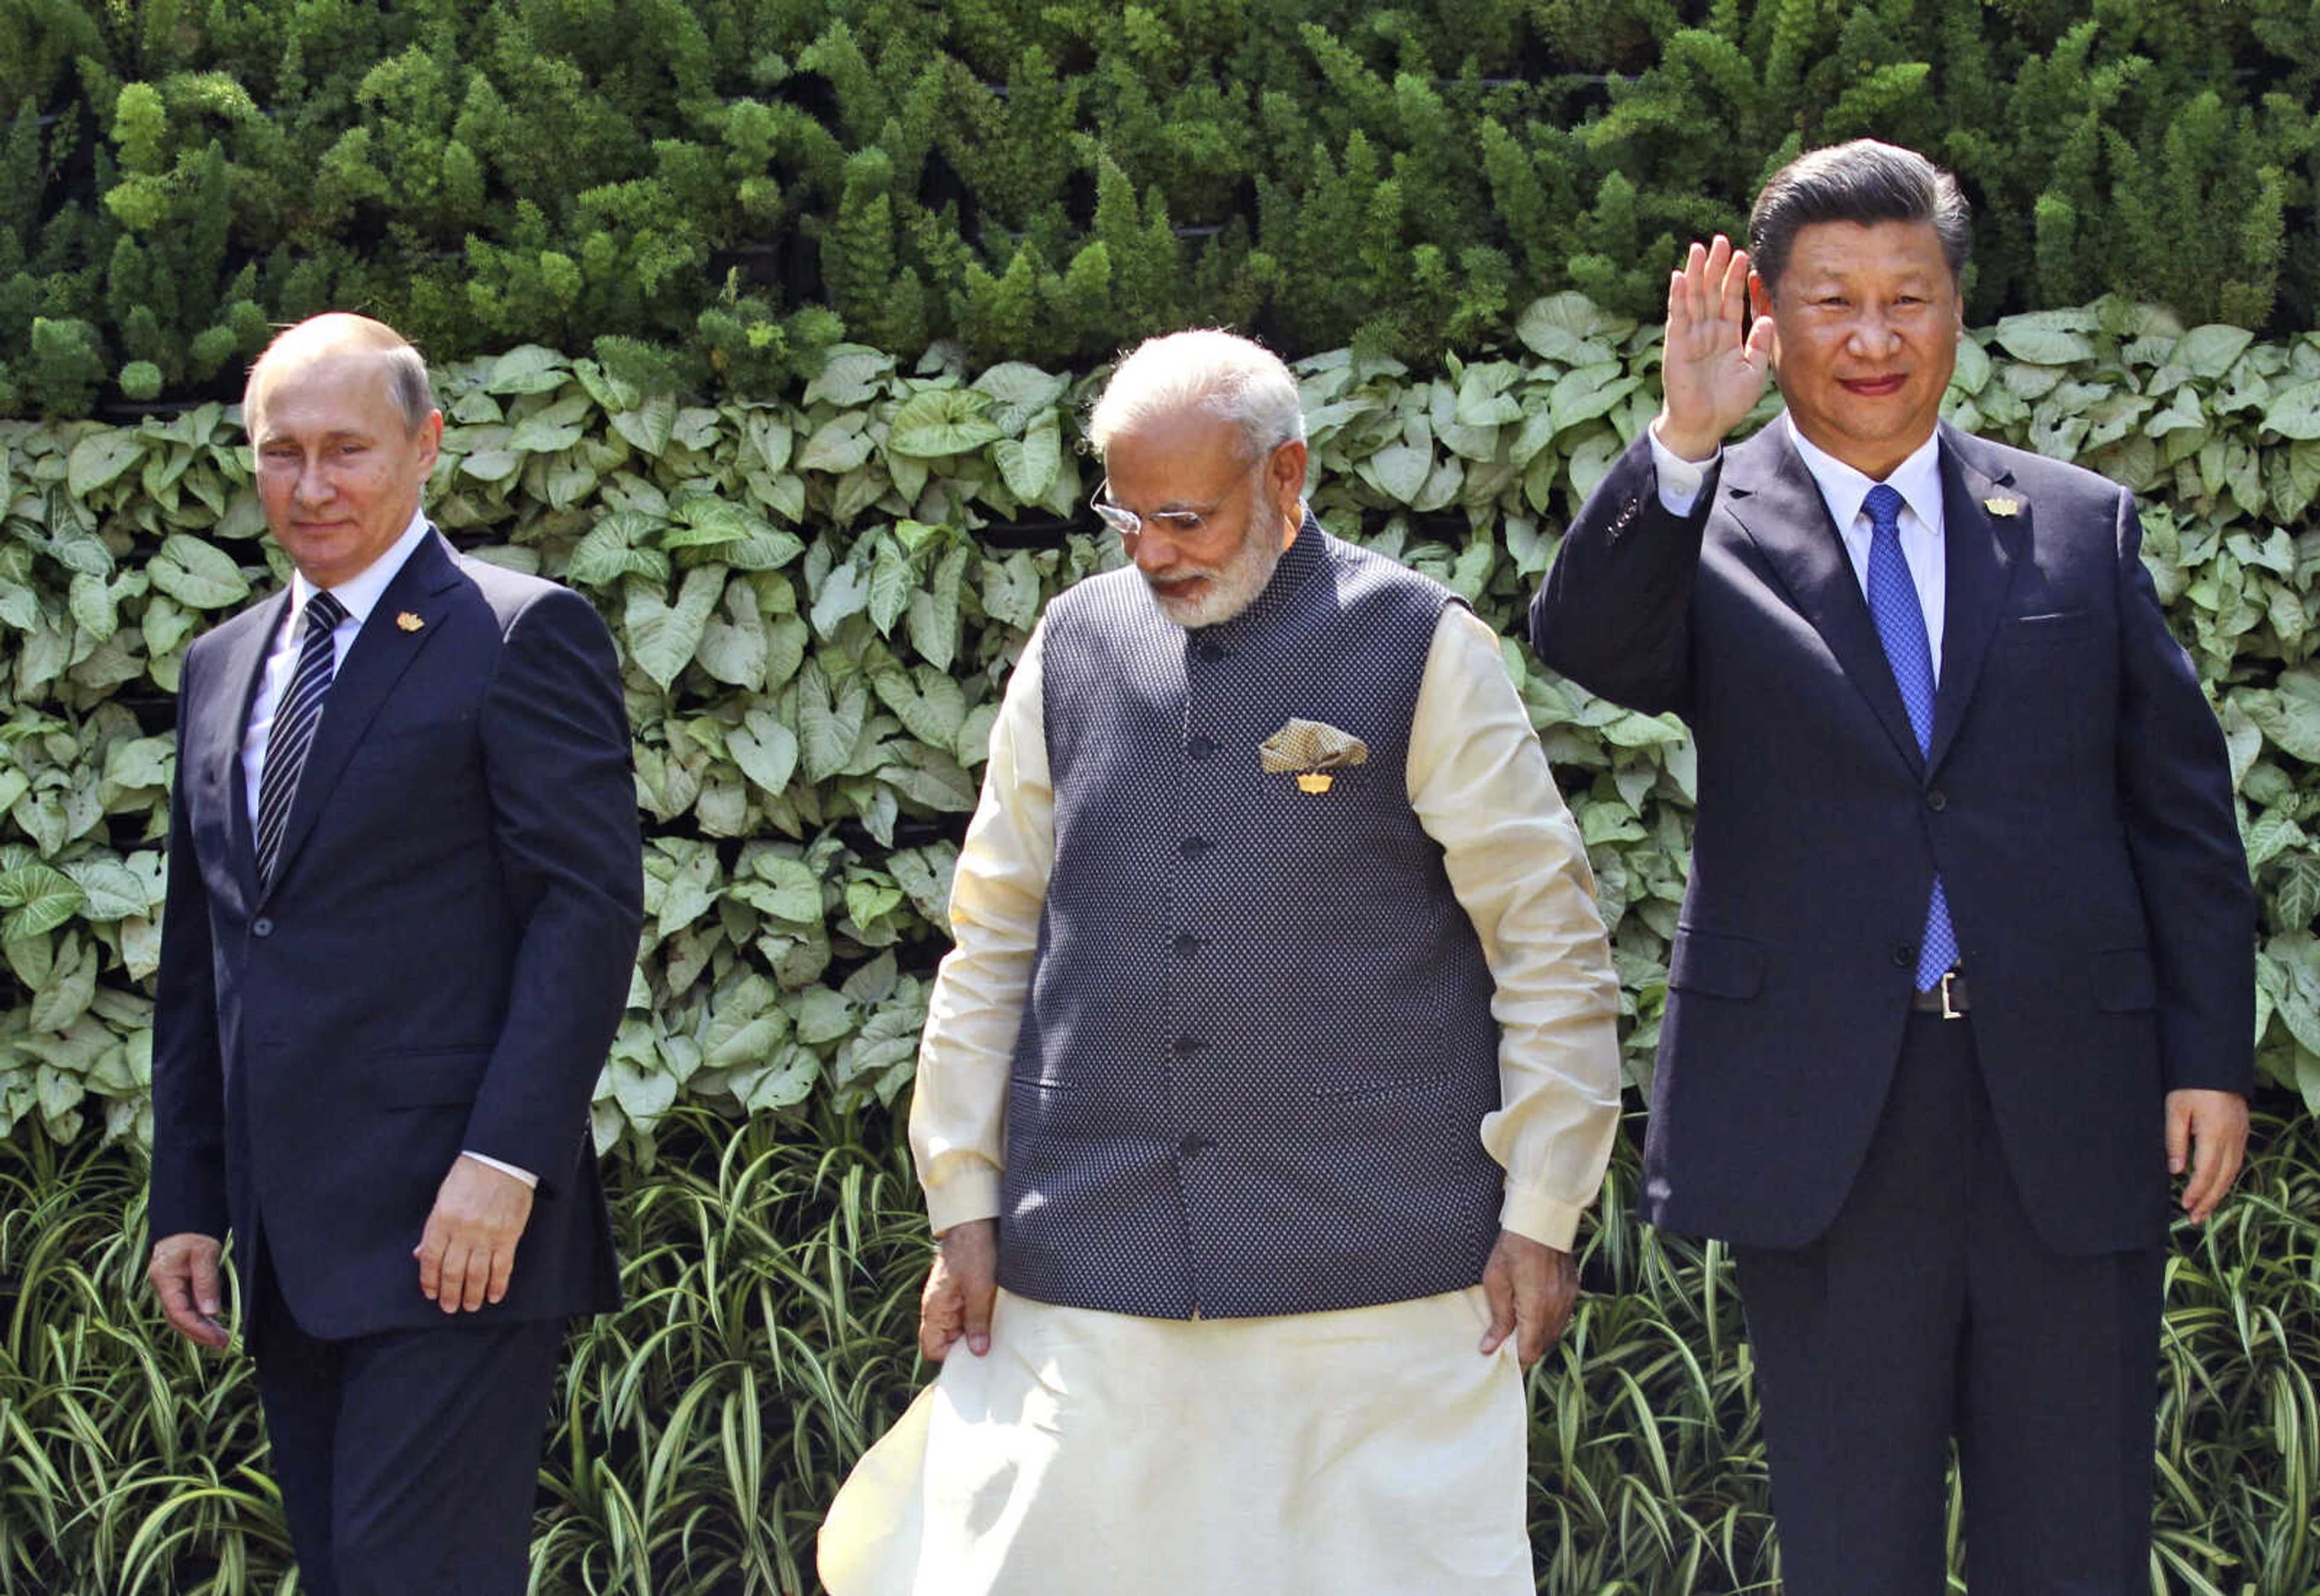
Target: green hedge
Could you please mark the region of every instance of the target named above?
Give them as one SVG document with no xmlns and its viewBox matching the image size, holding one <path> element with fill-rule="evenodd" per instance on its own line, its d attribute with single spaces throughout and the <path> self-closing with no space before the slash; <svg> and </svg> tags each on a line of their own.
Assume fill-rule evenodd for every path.
<svg viewBox="0 0 2320 1596">
<path fill-rule="evenodd" d="M 630 388 L 594 363 L 530 346 L 440 374 L 449 425 L 431 497 L 436 518 L 463 546 L 571 582 L 603 609 L 622 650 L 648 836 L 646 945 L 596 1109 L 598 1142 L 648 1155 L 652 1126 L 682 1096 L 742 1112 L 791 1107 L 820 1090 L 889 1102 L 909 1077 L 956 855 L 1004 674 L 1047 595 L 1119 556 L 1078 506 L 1093 484 L 1072 408 L 1088 382 L 1010 363 L 967 382 L 940 352 L 910 368 L 870 349 L 839 345 L 814 381 L 783 399 L 698 406 Z M 174 686 L 186 639 L 279 576 L 234 421 L 215 404 L 139 425 L 0 423 L 0 1135 L 26 1119 L 68 1142 L 97 1113 L 108 1136 L 142 1133 Z M 2111 303 L 2007 320 L 1964 344 L 1951 405 L 1961 423 L 2096 465 L 2145 495 L 2146 558 L 2221 712 L 2265 911 L 2259 998 L 2262 1069 L 2320 1111 L 2320 334 L 2286 347 Z M 1448 580 L 1510 639 L 1562 524 L 1655 406 L 1656 331 L 1567 295 L 1536 302 L 1518 320 L 1527 356 L 1414 376 L 1386 357 L 1323 354 L 1298 366 L 1315 447 L 1312 503 L 1324 521 Z M 1624 982 L 1631 1080 L 1647 1069 L 1687 859 L 1691 752 L 1677 723 L 1615 709 L 1546 676 L 1512 639 L 1504 649 L 1590 843 Z"/>
<path fill-rule="evenodd" d="M 925 1230 L 894 1122 L 942 934 L 941 906 L 1003 676 L 1047 596 L 1119 555 L 1077 507 L 1093 485 L 1074 409 L 1094 379 L 1003 364 L 967 382 L 955 348 L 912 363 L 842 345 L 813 380 L 762 401 L 699 404 L 633 387 L 596 362 L 526 346 L 439 374 L 450 426 L 431 504 L 462 547 L 566 578 L 602 606 L 621 644 L 648 826 L 649 920 L 627 1018 L 595 1104 L 598 1139 L 612 1153 L 631 1309 L 585 1332 L 553 1445 L 535 1564 L 542 1592 L 799 1591 L 828 1492 L 917 1378 L 909 1336 Z M 137 1285 L 150 1019 L 174 683 L 187 638 L 279 578 L 231 413 L 215 404 L 134 425 L 0 423 L 0 1591 L 272 1591 L 283 1548 L 245 1369 L 166 1342 Z M 2260 966 L 2262 1069 L 2320 1111 L 2320 333 L 2279 344 L 2112 302 L 2002 321 L 1963 349 L 1951 405 L 1962 422 L 2103 468 L 2143 494 L 2149 564 L 2224 717 L 2265 914 Z M 1724 1260 L 1638 1227 L 1627 1140 L 1585 1247 L 1592 1298 L 1534 1387 L 1533 1451 L 1543 1588 L 1563 1593 L 1760 1588 L 1769 1574 L 1762 1447 Z M 1517 316 L 1522 356 L 1420 372 L 1343 349 L 1300 363 L 1324 521 L 1445 578 L 1509 631 L 1581 497 L 1655 407 L 1656 331 L 1566 295 Z M 2302 1596 L 2320 1575 L 2310 1525 L 2320 1501 L 2320 1120 L 2273 1093 L 2246 1196 L 2174 1261 L 2162 1408 L 2160 1590 Z M 1629 1079 L 1647 1072 L 1686 858 L 1692 764 L 1678 727 L 1592 701 L 1530 666 L 1511 639 L 1504 650 L 1589 842 L 1622 977 Z"/>
<path fill-rule="evenodd" d="M 1087 366 L 1141 332 L 1203 320 L 1253 326 L 1291 354 L 1348 346 L 1437 364 L 1445 349 L 1515 349 L 1513 318 L 1539 292 L 1573 288 L 1626 313 L 1650 314 L 1682 242 L 1737 222 L 1763 176 L 1802 146 L 1872 132 L 1928 150 L 1964 178 L 1981 217 L 1970 307 L 1976 320 L 2118 292 L 2203 319 L 2288 332 L 2320 323 L 2320 258 L 2287 244 L 2320 226 L 2320 30 L 2308 0 L 2109 0 L 2091 12 L 2047 0 L 1799 5 L 1788 0 L 1427 0 L 1384 9 L 1350 0 L 0 0 L 0 413 L 83 414 L 95 400 L 227 397 L 267 325 L 333 305 L 373 309 L 445 360 L 536 342 L 589 351 L 628 376 L 772 393 L 839 339 L 905 350 L 954 338 L 971 361 Z"/>
</svg>

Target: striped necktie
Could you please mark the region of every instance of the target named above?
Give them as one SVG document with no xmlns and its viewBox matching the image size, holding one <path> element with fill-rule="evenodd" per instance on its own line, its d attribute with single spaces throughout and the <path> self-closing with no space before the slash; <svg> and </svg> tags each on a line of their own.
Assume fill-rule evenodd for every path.
<svg viewBox="0 0 2320 1596">
<path fill-rule="evenodd" d="M 343 605 L 326 591 L 317 590 L 304 606 L 302 646 L 296 669 L 276 709 L 267 739 L 261 776 L 256 846 L 260 883 L 271 882 L 295 795 L 335 670 L 334 630 L 348 613 Z"/>
<path fill-rule="evenodd" d="M 1868 563 L 1867 597 L 1871 614 L 1922 756 L 1928 752 L 1935 693 L 1932 659 L 1923 611 L 1899 540 L 1899 517 L 1904 499 L 1891 485 L 1880 483 L 1871 489 L 1862 506 L 1871 521 L 1872 538 Z M 1932 888 L 1916 971 L 1917 990 L 1929 992 L 1958 960 L 1959 950 L 1941 878 L 1936 875 Z"/>
</svg>

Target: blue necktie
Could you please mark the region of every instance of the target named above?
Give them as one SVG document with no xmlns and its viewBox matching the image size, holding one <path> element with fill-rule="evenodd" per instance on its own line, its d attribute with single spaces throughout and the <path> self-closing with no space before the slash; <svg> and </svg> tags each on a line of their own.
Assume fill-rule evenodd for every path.
<svg viewBox="0 0 2320 1596">
<path fill-rule="evenodd" d="M 1891 485 L 1879 483 L 1867 494 L 1863 506 L 1872 523 L 1866 598 L 1922 756 L 1929 752 L 1935 690 L 1932 659 L 1923 612 L 1899 539 L 1899 517 L 1904 500 Z M 1959 951 L 1941 879 L 1936 874 L 1928 905 L 1915 978 L 1917 991 L 1930 991 L 1957 961 Z"/>
<path fill-rule="evenodd" d="M 303 611 L 304 631 L 300 658 L 274 716 L 261 770 L 258 817 L 255 840 L 260 883 L 269 883 L 276 864 L 291 806 L 334 673 L 335 653 L 333 632 L 349 612 L 330 593 L 317 589 Z"/>
</svg>

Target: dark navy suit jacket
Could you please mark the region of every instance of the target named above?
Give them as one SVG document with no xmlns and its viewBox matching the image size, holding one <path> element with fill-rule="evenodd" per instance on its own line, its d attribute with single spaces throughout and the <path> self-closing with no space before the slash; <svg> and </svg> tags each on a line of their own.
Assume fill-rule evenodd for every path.
<svg viewBox="0 0 2320 1596">
<path fill-rule="evenodd" d="M 590 1097 L 628 994 L 641 913 L 640 848 L 619 670 L 606 627 L 583 599 L 557 585 L 459 557 L 430 532 L 386 588 L 339 669 L 298 787 L 272 884 L 258 885 L 240 753 L 247 717 L 287 594 L 259 604 L 195 641 L 184 664 L 154 1052 L 155 1150 L 150 1215 L 152 1234 L 234 1232 L 243 1275 L 267 1257 L 289 1309 L 310 1334 L 337 1338 L 446 1321 L 419 1291 L 413 1252 L 440 1181 L 463 1149 L 488 1155 L 540 1176 L 505 1301 L 481 1317 L 532 1320 L 617 1306 L 618 1278 L 587 1122 Z"/>
<path fill-rule="evenodd" d="M 2168 1221 L 2161 1107 L 2166 1090 L 2252 1087 L 2253 905 L 2220 730 L 2139 561 L 2140 530 L 2130 494 L 2098 476 L 1942 428 L 1947 610 L 1930 756 L 1921 756 L 1842 539 L 1783 426 L 1733 448 L 1687 520 L 1665 512 L 1647 440 L 1625 453 L 1572 527 L 1532 609 L 1533 645 L 1549 665 L 1606 699 L 1686 720 L 1699 751 L 1696 829 L 1689 888 L 1673 947 L 1647 1140 L 1645 1206 L 1655 1223 L 1754 1246 L 1801 1247 L 1832 1221 L 1864 1156 L 1898 1057 L 1930 884 L 1939 867 L 1969 975 L 1974 1038 L 2009 1165 L 2041 1237 L 2062 1253 L 2090 1254 L 2154 1243 Z"/>
</svg>

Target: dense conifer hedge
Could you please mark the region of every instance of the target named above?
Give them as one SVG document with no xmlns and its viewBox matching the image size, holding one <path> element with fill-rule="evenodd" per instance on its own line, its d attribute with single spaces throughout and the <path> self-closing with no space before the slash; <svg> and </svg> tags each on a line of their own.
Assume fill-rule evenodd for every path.
<svg viewBox="0 0 2320 1596">
<path fill-rule="evenodd" d="M 373 309 L 447 359 L 538 341 L 590 353 L 625 375 L 771 392 L 839 339 L 911 352 L 953 337 L 976 367 L 1009 359 L 1085 366 L 1141 332 L 1199 319 L 1250 325 L 1294 355 L 1347 345 L 1435 363 L 1446 351 L 1513 347 L 1512 317 L 1537 294 L 1572 287 L 1624 313 L 1648 313 L 1672 255 L 1691 236 L 1736 225 L 1760 178 L 1800 147 L 1871 131 L 1923 148 L 1962 175 L 1980 213 L 1974 319 L 2120 293 L 2253 329 L 2292 332 L 2320 318 L 2315 195 L 2320 160 L 2320 14 L 2310 0 L 1983 4 L 1983 0 L 1424 0 L 1387 7 L 1341 0 L 0 0 L 0 413 L 83 414 L 93 403 L 226 397 L 267 324 L 330 305 Z"/>
</svg>

